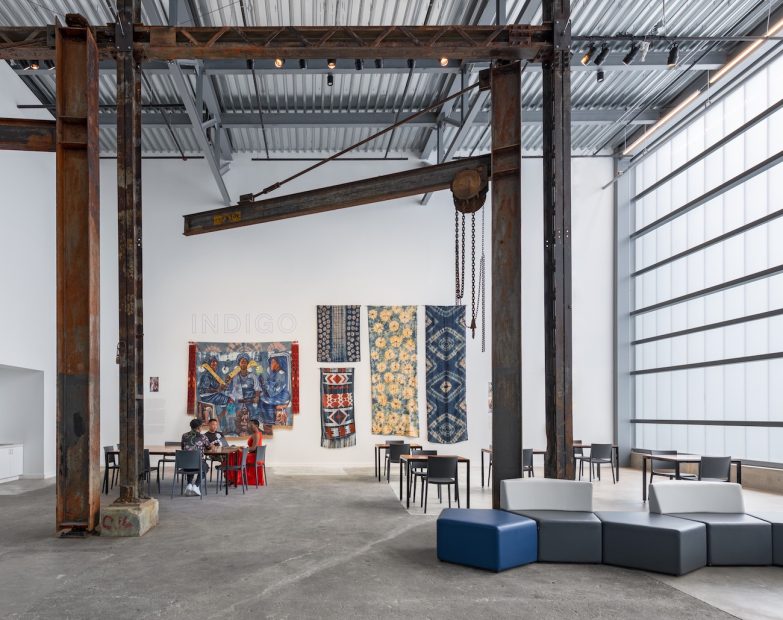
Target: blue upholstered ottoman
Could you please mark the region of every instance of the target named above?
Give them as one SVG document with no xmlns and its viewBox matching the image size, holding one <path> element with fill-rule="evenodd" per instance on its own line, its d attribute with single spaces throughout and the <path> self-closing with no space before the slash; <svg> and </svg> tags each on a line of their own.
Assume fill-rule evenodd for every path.
<svg viewBox="0 0 783 620">
<path fill-rule="evenodd" d="M 497 572 L 536 561 L 538 552 L 537 545 L 537 523 L 530 519 L 503 511 L 487 509 L 447 509 L 442 511 L 437 521 L 437 554 L 439 560 L 491 570 Z"/>
</svg>

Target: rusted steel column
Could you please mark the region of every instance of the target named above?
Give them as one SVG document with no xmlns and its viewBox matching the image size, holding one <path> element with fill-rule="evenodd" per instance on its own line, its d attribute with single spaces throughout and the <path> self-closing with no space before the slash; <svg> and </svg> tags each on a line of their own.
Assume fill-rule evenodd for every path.
<svg viewBox="0 0 783 620">
<path fill-rule="evenodd" d="M 141 72 L 139 59 L 132 52 L 133 25 L 140 22 L 139 4 L 138 0 L 121 0 L 118 4 L 118 21 L 116 30 L 117 52 L 117 154 L 119 291 L 120 433 L 120 503 L 131 503 L 139 501 L 139 474 L 142 468 L 143 450 L 143 352 L 141 174 Z"/>
<path fill-rule="evenodd" d="M 56 33 L 56 171 L 57 293 L 57 479 L 56 524 L 57 531 L 90 532 L 98 525 L 100 505 L 99 410 L 99 210 L 98 77 L 98 52 L 92 33 L 84 28 L 57 28 Z"/>
<path fill-rule="evenodd" d="M 571 113 L 570 88 L 570 0 L 544 0 L 544 20 L 553 22 L 554 49 L 552 55 L 543 64 L 543 129 L 544 245 L 545 351 L 545 403 L 547 446 L 545 461 L 545 477 L 574 479 L 572 413 L 571 248 Z"/>
<path fill-rule="evenodd" d="M 493 508 L 500 508 L 500 480 L 522 477 L 522 399 L 521 350 L 521 66 L 519 61 L 495 66 L 491 72 L 492 118 L 492 315 L 492 319 L 493 441 Z"/>
</svg>

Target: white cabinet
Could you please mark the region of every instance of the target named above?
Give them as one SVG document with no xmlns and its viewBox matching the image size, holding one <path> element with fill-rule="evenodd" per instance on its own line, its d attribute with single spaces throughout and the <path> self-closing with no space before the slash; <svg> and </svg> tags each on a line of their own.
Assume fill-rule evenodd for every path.
<svg viewBox="0 0 783 620">
<path fill-rule="evenodd" d="M 14 480 L 20 477 L 23 473 L 23 447 L 19 444 L 0 444 L 0 481 Z"/>
</svg>

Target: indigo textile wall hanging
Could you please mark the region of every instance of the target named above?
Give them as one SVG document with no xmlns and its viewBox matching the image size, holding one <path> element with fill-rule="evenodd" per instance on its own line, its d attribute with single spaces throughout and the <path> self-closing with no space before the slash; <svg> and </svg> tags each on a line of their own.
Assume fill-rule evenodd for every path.
<svg viewBox="0 0 783 620">
<path fill-rule="evenodd" d="M 368 311 L 372 400 L 372 434 L 419 437 L 417 391 L 416 318 L 416 306 L 369 306 Z"/>
<path fill-rule="evenodd" d="M 205 421 L 213 417 L 219 420 L 219 430 L 228 436 L 243 436 L 248 434 L 250 419 L 259 419 L 264 435 L 272 435 L 274 427 L 293 427 L 294 402 L 298 400 L 298 376 L 294 378 L 293 373 L 298 371 L 298 342 L 271 342 L 267 343 L 189 343 L 188 413 Z"/>
<path fill-rule="evenodd" d="M 340 306 L 318 305 L 317 310 L 317 361 L 335 363 L 360 362 L 360 305 Z"/>
<path fill-rule="evenodd" d="M 322 448 L 340 448 L 352 446 L 356 444 L 353 389 L 354 381 L 354 368 L 320 368 L 321 402 Z"/>
<path fill-rule="evenodd" d="M 466 341 L 465 306 L 426 306 L 426 382 L 427 404 L 427 426 L 428 442 L 449 444 L 468 440 L 467 423 L 466 390 Z"/>
</svg>

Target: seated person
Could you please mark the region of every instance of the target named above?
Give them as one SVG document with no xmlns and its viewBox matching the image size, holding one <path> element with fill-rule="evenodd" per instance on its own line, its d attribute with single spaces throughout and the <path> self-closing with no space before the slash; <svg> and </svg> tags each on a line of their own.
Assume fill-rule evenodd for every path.
<svg viewBox="0 0 783 620">
<path fill-rule="evenodd" d="M 209 442 L 210 446 L 221 447 L 225 447 L 229 445 L 223 433 L 219 431 L 219 422 L 215 417 L 208 420 L 208 430 L 205 435 Z"/>
<path fill-rule="evenodd" d="M 182 435 L 181 442 L 181 449 L 187 451 L 200 451 L 201 460 L 200 474 L 196 475 L 195 482 L 193 474 L 187 474 L 187 486 L 185 492 L 185 496 L 201 495 L 200 490 L 200 484 L 201 476 L 205 475 L 206 465 L 204 458 L 204 452 L 209 449 L 210 444 L 206 436 L 200 433 L 200 429 L 202 425 L 201 421 L 197 419 L 193 419 L 190 423 L 190 431 Z"/>
</svg>

